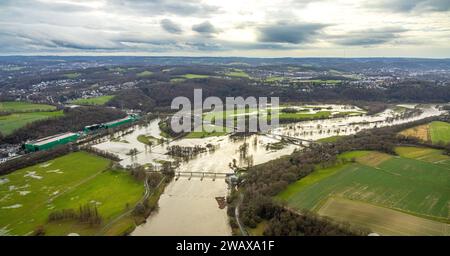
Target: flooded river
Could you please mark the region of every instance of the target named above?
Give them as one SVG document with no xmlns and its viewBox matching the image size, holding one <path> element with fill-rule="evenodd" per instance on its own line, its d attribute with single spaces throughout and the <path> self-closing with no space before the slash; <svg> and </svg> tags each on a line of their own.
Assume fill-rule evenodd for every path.
<svg viewBox="0 0 450 256">
<path fill-rule="evenodd" d="M 327 137 L 353 134 L 361 130 L 404 123 L 442 114 L 436 107 L 430 105 L 424 106 L 416 106 L 423 111 L 410 115 L 405 115 L 404 110 L 408 108 L 414 108 L 414 105 L 403 105 L 403 112 L 398 109 L 390 109 L 373 116 L 362 115 L 311 121 L 306 121 L 293 124 L 283 125 L 271 131 L 271 135 L 254 135 L 245 139 L 235 140 L 229 136 L 211 137 L 199 139 L 182 139 L 150 148 L 137 140 L 138 135 L 150 135 L 156 138 L 161 138 L 160 131 L 158 125 L 159 120 L 153 120 L 145 127 L 135 127 L 133 131 L 119 139 L 111 140 L 95 145 L 98 148 L 116 154 L 122 159 L 121 164 L 125 166 L 135 164 L 142 164 L 151 163 L 158 166 L 158 160 L 173 160 L 167 154 L 167 145 L 175 145 L 190 146 L 211 144 L 215 146 L 216 150 L 208 153 L 203 153 L 188 162 L 182 162 L 177 171 L 186 173 L 199 172 L 228 173 L 232 172 L 230 165 L 234 160 L 238 166 L 245 166 L 250 162 L 255 165 L 266 162 L 291 153 L 300 146 L 290 144 L 286 145 L 281 149 L 271 150 L 268 144 L 278 142 L 277 135 L 281 135 L 299 138 L 306 140 L 316 140 Z M 228 186 L 223 178 L 204 177 L 196 176 L 183 175 L 171 182 L 166 188 L 159 201 L 159 209 L 150 216 L 145 223 L 137 227 L 131 235 L 231 235 L 226 209 L 220 209 L 215 197 L 225 197 L 228 193 Z M 348 106 L 338 105 L 325 105 L 334 109 L 348 109 Z M 135 147 L 139 153 L 135 156 L 131 157 L 126 154 Z M 248 146 L 244 157 L 240 148 L 245 142 Z"/>
</svg>

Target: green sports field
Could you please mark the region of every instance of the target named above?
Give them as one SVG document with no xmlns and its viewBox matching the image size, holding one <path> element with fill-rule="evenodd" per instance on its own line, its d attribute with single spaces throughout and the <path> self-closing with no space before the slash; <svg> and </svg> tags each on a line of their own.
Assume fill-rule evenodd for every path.
<svg viewBox="0 0 450 256">
<path fill-rule="evenodd" d="M 0 116 L 0 131 L 3 135 L 7 135 L 12 134 L 15 130 L 25 126 L 30 123 L 40 120 L 44 120 L 44 119 L 60 117 L 64 115 L 63 110 L 59 111 L 45 112 L 34 112 L 14 113 L 4 116 Z"/>
<path fill-rule="evenodd" d="M 71 101 L 72 104 L 85 105 L 103 105 L 105 104 L 115 97 L 114 95 L 105 95 L 103 96 L 95 97 L 82 99 L 82 98 Z"/>
<path fill-rule="evenodd" d="M 353 217 L 348 209 L 341 209 L 342 216 L 336 212 L 336 205 L 345 205 L 339 199 L 352 200 L 351 208 L 359 202 L 361 209 L 378 209 L 377 212 L 382 213 L 377 207 L 395 212 L 392 216 L 404 215 L 406 219 L 413 215 L 417 221 L 425 219 L 426 223 L 430 223 L 430 233 L 438 235 L 449 235 L 449 231 L 450 179 L 450 157 L 444 156 L 436 162 L 436 152 L 428 152 L 428 158 L 412 157 L 414 149 L 401 148 L 396 150 L 402 153 L 398 157 L 377 152 L 363 151 L 350 152 L 340 155 L 341 159 L 355 159 L 355 163 L 345 163 L 329 168 L 316 171 L 304 178 L 291 185 L 276 197 L 280 200 L 285 201 L 291 207 L 297 209 L 308 209 L 346 221 L 352 222 L 352 218 L 364 219 L 364 211 L 359 212 L 355 211 Z M 406 230 L 396 233 L 394 229 L 386 233 L 386 228 L 399 222 L 398 220 L 385 218 L 383 214 L 374 214 L 378 217 L 367 218 L 368 227 L 374 228 L 372 224 L 376 223 L 374 231 L 387 234 L 403 234 Z M 417 234 L 413 227 L 417 223 L 411 226 L 410 235 Z M 325 204 L 330 212 L 323 208 Z M 331 202 L 336 199 L 340 202 Z"/>
<path fill-rule="evenodd" d="M 22 169 L 1 177 L 0 190 L 0 234 L 23 235 L 31 234 L 39 226 L 43 226 L 47 235 L 65 235 L 73 232 L 85 235 L 96 234 L 101 227 L 92 227 L 72 221 L 58 222 L 48 222 L 48 214 L 56 210 L 69 209 L 78 209 L 80 205 L 88 204 L 96 204 L 99 212 L 103 219 L 102 226 L 132 207 L 141 199 L 144 189 L 143 185 L 135 180 L 127 172 L 120 170 L 110 170 L 110 160 L 95 156 L 85 152 L 76 152 L 44 163 Z"/>
</svg>

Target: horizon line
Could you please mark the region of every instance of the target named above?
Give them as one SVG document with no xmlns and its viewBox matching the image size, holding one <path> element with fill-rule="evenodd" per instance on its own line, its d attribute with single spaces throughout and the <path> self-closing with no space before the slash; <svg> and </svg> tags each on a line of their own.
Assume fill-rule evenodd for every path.
<svg viewBox="0 0 450 256">
<path fill-rule="evenodd" d="M 279 57 L 266 57 L 244 56 L 201 56 L 179 55 L 69 55 L 47 54 L 41 55 L 37 54 L 35 55 L 23 54 L 1 55 L 0 53 L 0 58 L 7 57 L 130 57 L 153 58 L 234 58 L 257 59 L 422 59 L 445 60 L 450 60 L 450 57 L 426 57 L 404 56 L 389 57 L 371 56 L 360 56 L 350 57 L 342 56 L 338 57 L 334 56 L 314 56 L 292 57 L 287 56 Z"/>
</svg>

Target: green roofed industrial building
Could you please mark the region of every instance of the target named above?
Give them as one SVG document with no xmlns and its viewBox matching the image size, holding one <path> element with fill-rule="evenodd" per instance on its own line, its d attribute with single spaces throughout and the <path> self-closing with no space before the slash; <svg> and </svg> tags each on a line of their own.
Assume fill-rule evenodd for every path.
<svg viewBox="0 0 450 256">
<path fill-rule="evenodd" d="M 130 115 L 126 117 L 121 119 L 105 123 L 103 123 L 103 126 L 108 129 L 109 128 L 113 128 L 119 126 L 123 124 L 132 122 L 136 120 L 136 117 L 131 115 Z"/>
<path fill-rule="evenodd" d="M 135 114 L 131 114 L 126 117 L 121 119 L 108 122 L 107 123 L 97 124 L 86 126 L 84 127 L 83 131 L 86 133 L 94 131 L 101 129 L 108 129 L 117 127 L 124 124 L 133 122 L 139 119 L 139 116 Z"/>
<path fill-rule="evenodd" d="M 31 152 L 50 149 L 56 146 L 66 144 L 75 141 L 81 136 L 77 133 L 67 132 L 68 133 L 59 134 L 47 137 L 32 141 L 26 142 L 24 145 L 26 151 Z"/>
</svg>

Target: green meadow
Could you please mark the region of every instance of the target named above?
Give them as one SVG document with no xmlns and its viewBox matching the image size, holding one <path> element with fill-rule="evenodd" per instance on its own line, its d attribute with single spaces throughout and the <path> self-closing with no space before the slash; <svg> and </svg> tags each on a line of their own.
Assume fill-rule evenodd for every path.
<svg viewBox="0 0 450 256">
<path fill-rule="evenodd" d="M 85 105 L 103 105 L 105 104 L 115 97 L 114 95 L 103 95 L 105 96 L 101 96 L 89 98 L 82 98 L 71 101 L 72 104 Z"/>
<path fill-rule="evenodd" d="M 75 73 L 70 73 L 64 74 L 65 77 L 69 79 L 73 79 L 77 78 L 81 76 L 81 74 L 79 73 L 73 72 Z"/>
<path fill-rule="evenodd" d="M 0 116 L 0 131 L 3 135 L 7 135 L 11 134 L 16 130 L 25 126 L 33 122 L 46 119 L 60 117 L 64 115 L 63 111 L 41 112 L 34 112 L 14 113 L 4 116 Z"/>
<path fill-rule="evenodd" d="M 195 74 L 186 74 L 179 77 L 182 77 L 180 78 L 191 79 L 196 79 L 207 78 L 211 77 L 209 75 Z"/>
<path fill-rule="evenodd" d="M 46 235 L 66 235 L 70 233 L 78 233 L 82 235 L 94 235 L 107 223 L 133 207 L 142 197 L 144 190 L 144 186 L 123 170 L 111 170 L 111 161 L 85 152 L 75 152 L 50 161 L 22 169 L 1 177 L 2 181 L 0 188 L 0 232 L 11 235 L 30 235 L 38 227 L 43 227 Z M 93 227 L 73 220 L 65 221 L 49 222 L 48 217 L 51 212 L 64 209 L 77 209 L 81 206 L 86 204 L 96 205 L 99 213 L 102 218 L 102 223 L 98 226 Z"/>
<path fill-rule="evenodd" d="M 213 125 L 203 125 L 202 130 L 203 131 L 193 131 L 184 137 L 187 138 L 203 138 L 217 136 L 223 136 L 227 134 L 232 129 L 229 129 L 225 127 L 221 127 Z"/>
<path fill-rule="evenodd" d="M 342 163 L 332 167 L 318 170 L 290 185 L 275 198 L 284 202 L 294 209 L 307 209 L 335 217 L 342 220 L 352 222 L 352 218 L 363 219 L 371 214 L 366 220 L 369 227 L 381 230 L 387 234 L 400 234 L 393 230 L 387 231 L 390 225 L 394 225 L 393 219 L 388 219 L 384 209 L 389 209 L 389 216 L 414 216 L 417 226 L 422 222 L 430 224 L 431 234 L 440 235 L 449 234 L 449 219 L 450 191 L 449 183 L 450 177 L 450 157 L 440 154 L 436 151 L 424 152 L 422 148 L 412 148 L 401 147 L 396 149 L 399 156 L 388 155 L 383 153 L 367 151 L 359 151 L 347 152 L 339 156 Z M 359 210 L 353 210 L 354 217 L 350 209 L 341 209 L 340 213 L 335 211 L 337 205 L 360 208 Z M 350 204 L 341 201 L 345 199 L 353 202 Z M 413 229 L 411 225 L 411 234 L 417 234 Z M 402 228 L 402 232 L 408 232 Z"/>
<path fill-rule="evenodd" d="M 250 78 L 250 76 L 245 71 L 238 69 L 234 69 L 226 73 L 227 76 L 243 78 Z"/>
<path fill-rule="evenodd" d="M 437 143 L 441 142 L 446 143 L 450 143 L 450 123 L 444 122 L 436 121 L 431 123 L 430 122 L 429 128 L 430 136 L 433 143 Z"/>
<path fill-rule="evenodd" d="M 141 77 L 148 77 L 153 75 L 153 72 L 149 71 L 144 71 L 136 74 L 138 75 L 136 76 Z"/>
<path fill-rule="evenodd" d="M 15 112 L 13 113 L 21 112 L 25 112 L 44 111 L 52 111 L 56 109 L 56 107 L 51 105 L 26 102 L 13 101 L 10 101 L 6 102 L 0 102 L 0 112 Z"/>
</svg>

